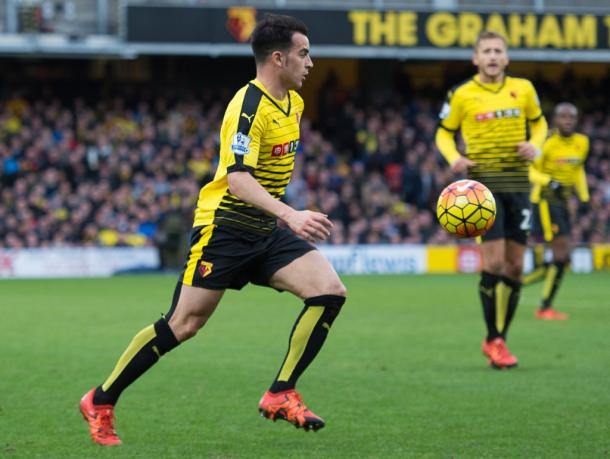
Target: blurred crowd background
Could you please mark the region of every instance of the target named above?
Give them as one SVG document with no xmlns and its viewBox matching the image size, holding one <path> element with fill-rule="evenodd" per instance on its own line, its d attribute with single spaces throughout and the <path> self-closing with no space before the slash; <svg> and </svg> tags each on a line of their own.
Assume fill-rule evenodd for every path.
<svg viewBox="0 0 610 459">
<path fill-rule="evenodd" d="M 235 88 L 210 88 L 190 91 L 165 89 L 159 95 L 143 87 L 133 87 L 105 96 L 90 90 L 87 95 L 64 89 L 59 96 L 52 86 L 14 89 L 0 97 L 0 246 L 7 248 L 41 247 L 73 245 L 96 246 L 159 245 L 166 265 L 181 264 L 199 188 L 213 177 L 218 159 L 219 129 L 224 109 Z M 344 89 L 331 72 L 318 95 L 315 123 L 309 121 L 307 110 L 301 124 L 301 149 L 285 200 L 297 209 L 314 209 L 327 213 L 336 225 L 329 244 L 414 243 L 445 244 L 455 242 L 437 225 L 434 212 L 436 198 L 441 189 L 455 178 L 434 146 L 437 115 L 445 97 L 438 89 L 412 90 L 406 81 L 398 89 Z M 555 103 L 566 100 L 575 103 L 583 112 L 578 130 L 591 138 L 591 151 L 586 167 L 592 197 L 590 210 L 577 216 L 572 238 L 580 243 L 608 242 L 610 229 L 610 109 L 610 81 L 569 80 L 556 84 L 535 81 L 548 121 Z M 573 212 L 579 212 L 575 199 L 571 204 Z"/>
</svg>

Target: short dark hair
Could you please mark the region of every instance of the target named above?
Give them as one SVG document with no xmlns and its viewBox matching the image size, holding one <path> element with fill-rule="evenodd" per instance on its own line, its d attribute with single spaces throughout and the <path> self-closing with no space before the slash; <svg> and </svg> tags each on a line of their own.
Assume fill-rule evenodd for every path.
<svg viewBox="0 0 610 459">
<path fill-rule="evenodd" d="M 251 36 L 251 44 L 256 63 L 264 62 L 269 55 L 278 50 L 285 51 L 292 47 L 292 37 L 295 32 L 299 32 L 306 36 L 308 35 L 308 29 L 302 21 L 292 16 L 273 14 L 266 14 L 261 21 L 258 22 Z"/>
<path fill-rule="evenodd" d="M 486 30 L 481 32 L 480 32 L 476 40 L 474 47 L 475 51 L 479 46 L 479 45 L 482 40 L 491 39 L 499 39 L 503 41 L 506 48 L 508 48 L 508 44 L 506 38 L 501 34 L 497 32 L 493 31 Z"/>
</svg>

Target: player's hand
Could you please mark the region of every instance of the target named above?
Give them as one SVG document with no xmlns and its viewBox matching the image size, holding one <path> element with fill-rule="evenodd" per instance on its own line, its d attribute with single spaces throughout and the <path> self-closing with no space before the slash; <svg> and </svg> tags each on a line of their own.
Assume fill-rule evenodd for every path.
<svg viewBox="0 0 610 459">
<path fill-rule="evenodd" d="M 325 240 L 330 236 L 330 231 L 333 225 L 331 221 L 322 213 L 306 210 L 302 211 L 293 211 L 285 220 L 292 231 L 298 236 L 308 241 L 313 243 Z"/>
<path fill-rule="evenodd" d="M 462 172 L 466 171 L 468 167 L 476 166 L 476 162 L 473 161 L 463 156 L 460 157 L 460 158 L 455 161 L 451 164 L 451 170 L 454 172 Z"/>
<path fill-rule="evenodd" d="M 538 153 L 538 149 L 530 142 L 519 142 L 517 145 L 517 153 L 524 158 L 531 161 L 537 157 Z"/>
</svg>

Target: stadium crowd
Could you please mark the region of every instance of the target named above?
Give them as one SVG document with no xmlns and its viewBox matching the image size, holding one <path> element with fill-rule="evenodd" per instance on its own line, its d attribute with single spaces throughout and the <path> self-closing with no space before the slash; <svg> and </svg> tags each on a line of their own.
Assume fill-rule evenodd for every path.
<svg viewBox="0 0 610 459">
<path fill-rule="evenodd" d="M 229 91 L 160 96 L 128 95 L 93 102 L 77 97 L 61 99 L 48 94 L 34 97 L 22 91 L 0 98 L 0 184 L 0 247 L 11 248 L 75 245 L 157 245 L 171 253 L 186 247 L 186 238 L 200 186 L 212 177 L 216 166 L 220 124 Z M 328 214 L 336 226 L 329 243 L 448 243 L 453 240 L 436 224 L 434 210 L 437 193 L 455 178 L 433 146 L 438 112 L 442 99 L 437 91 L 345 91 L 331 76 L 319 94 L 318 119 L 314 126 L 306 117 L 302 121 L 301 147 L 293 177 L 284 199 L 296 208 L 318 209 Z M 537 85 L 547 116 L 557 101 L 571 100 L 584 110 L 579 130 L 592 138 L 587 168 L 592 208 L 579 216 L 572 231 L 575 242 L 608 242 L 610 231 L 610 116 L 610 95 L 601 89 L 609 82 L 572 82 L 564 85 Z"/>
</svg>

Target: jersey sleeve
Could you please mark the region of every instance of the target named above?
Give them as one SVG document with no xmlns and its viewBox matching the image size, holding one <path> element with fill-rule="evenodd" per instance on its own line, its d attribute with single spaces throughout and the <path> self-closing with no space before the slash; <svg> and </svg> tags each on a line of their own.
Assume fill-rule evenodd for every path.
<svg viewBox="0 0 610 459">
<path fill-rule="evenodd" d="M 527 97 L 525 107 L 525 112 L 526 118 L 530 121 L 535 121 L 539 119 L 543 116 L 541 108 L 539 99 L 536 91 L 533 85 L 528 81 L 527 87 L 528 85 Z"/>
<path fill-rule="evenodd" d="M 575 186 L 575 190 L 578 197 L 581 202 L 588 202 L 590 198 L 587 180 L 584 161 L 585 161 L 589 151 L 589 141 L 588 137 L 584 137 L 583 140 L 584 148 L 586 152 L 583 158 L 583 162 L 576 173 Z"/>
<path fill-rule="evenodd" d="M 251 173 L 257 168 L 261 141 L 265 128 L 265 119 L 259 112 L 261 93 L 259 89 L 252 85 L 246 91 L 242 103 L 237 105 L 225 115 L 227 124 L 223 134 L 221 155 L 225 155 L 228 173 L 239 171 L 246 171 Z"/>
<path fill-rule="evenodd" d="M 439 126 L 446 130 L 454 132 L 459 129 L 462 121 L 462 105 L 458 96 L 457 98 L 454 90 L 450 90 L 439 114 Z"/>
</svg>

